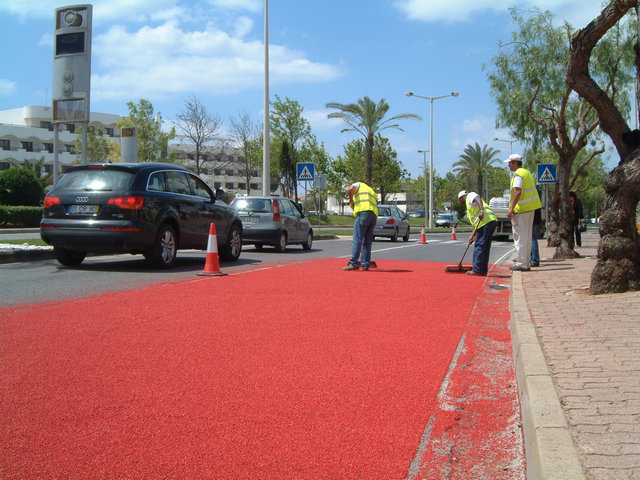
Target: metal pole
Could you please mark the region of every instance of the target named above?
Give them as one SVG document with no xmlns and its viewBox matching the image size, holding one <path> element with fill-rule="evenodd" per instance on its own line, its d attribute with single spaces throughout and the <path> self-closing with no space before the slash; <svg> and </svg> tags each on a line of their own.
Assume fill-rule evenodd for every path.
<svg viewBox="0 0 640 480">
<path fill-rule="evenodd" d="M 59 124 L 54 122 L 53 126 L 54 130 L 53 129 L 54 137 L 54 146 L 53 167 L 53 185 L 55 186 L 59 178 Z"/>
<path fill-rule="evenodd" d="M 433 106 L 434 98 L 430 98 L 430 155 L 429 178 L 429 228 L 432 229 L 433 227 L 433 162 Z"/>
<path fill-rule="evenodd" d="M 270 164 L 270 135 L 269 112 L 269 51 L 268 28 L 268 0 L 265 0 L 264 27 L 264 93 L 263 146 L 263 195 L 266 196 L 270 195 L 271 191 Z"/>
</svg>

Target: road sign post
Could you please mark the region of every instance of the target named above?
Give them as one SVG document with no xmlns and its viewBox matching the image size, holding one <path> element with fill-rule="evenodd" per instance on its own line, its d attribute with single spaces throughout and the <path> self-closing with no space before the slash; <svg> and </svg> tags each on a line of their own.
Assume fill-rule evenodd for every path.
<svg viewBox="0 0 640 480">
<path fill-rule="evenodd" d="M 307 190 L 308 182 L 313 182 L 315 178 L 315 164 L 311 162 L 297 162 L 297 181 L 305 181 L 305 201 L 307 196 Z"/>
<path fill-rule="evenodd" d="M 553 164 L 537 164 L 537 174 L 538 184 L 544 184 L 545 190 L 545 230 L 548 231 L 549 215 L 549 194 L 548 189 L 550 184 L 556 183 L 557 179 L 557 175 L 556 166 Z"/>
</svg>

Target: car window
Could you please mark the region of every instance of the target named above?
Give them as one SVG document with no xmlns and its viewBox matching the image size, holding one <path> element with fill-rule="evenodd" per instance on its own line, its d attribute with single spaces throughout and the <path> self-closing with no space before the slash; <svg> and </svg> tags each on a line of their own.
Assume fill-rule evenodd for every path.
<svg viewBox="0 0 640 480">
<path fill-rule="evenodd" d="M 180 194 L 188 195 L 192 194 L 186 174 L 182 172 L 176 172 L 170 171 L 166 172 L 167 182 L 167 188 L 169 192 Z"/>
<path fill-rule="evenodd" d="M 391 216 L 391 212 L 389 208 L 387 207 L 378 207 L 378 216 Z"/>
<path fill-rule="evenodd" d="M 290 203 L 289 200 L 283 199 L 278 200 L 281 209 L 281 213 L 289 215 L 294 215 L 293 208 Z"/>
<path fill-rule="evenodd" d="M 209 188 L 207 186 L 201 179 L 191 174 L 189 177 L 192 183 L 193 190 L 196 196 L 203 199 L 210 200 L 212 199 Z"/>
<path fill-rule="evenodd" d="M 241 212 L 271 213 L 271 200 L 267 199 L 245 198 L 241 198 L 239 197 L 233 200 L 232 206 L 237 210 Z"/>
<path fill-rule="evenodd" d="M 93 191 L 115 191 L 128 189 L 135 175 L 134 173 L 120 170 L 92 170 L 87 169 L 73 171 L 66 173 L 61 179 L 56 186 L 56 191 L 84 191 L 88 192 Z"/>
<path fill-rule="evenodd" d="M 148 185 L 147 189 L 151 191 L 166 191 L 165 178 L 164 172 L 155 172 L 150 175 L 148 182 Z"/>
</svg>

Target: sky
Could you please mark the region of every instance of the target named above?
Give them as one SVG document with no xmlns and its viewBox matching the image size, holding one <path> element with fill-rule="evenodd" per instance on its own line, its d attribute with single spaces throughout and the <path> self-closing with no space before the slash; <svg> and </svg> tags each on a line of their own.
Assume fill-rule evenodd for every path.
<svg viewBox="0 0 640 480">
<path fill-rule="evenodd" d="M 469 145 L 479 143 L 501 151 L 498 158 L 506 158 L 510 152 L 521 153 L 523 145 L 512 143 L 508 130 L 497 130 L 495 124 L 496 109 L 483 65 L 490 65 L 502 42 L 508 42 L 514 29 L 508 9 L 515 4 L 521 9 L 536 7 L 551 11 L 558 22 L 565 20 L 578 29 L 585 26 L 601 12 L 601 0 L 308 0 L 270 0 L 269 5 L 270 97 L 298 101 L 315 135 L 333 158 L 343 153 L 343 146 L 358 137 L 354 132 L 342 133 L 343 121 L 327 118 L 326 102 L 353 103 L 366 95 L 376 102 L 384 98 L 390 106 L 389 116 L 405 113 L 419 114 L 423 120 L 400 120 L 402 131 L 391 129 L 384 131 L 404 168 L 415 178 L 421 176 L 425 155 L 417 150 L 433 150 L 434 170 L 443 176 Z M 227 125 L 245 111 L 257 125 L 262 125 L 264 109 L 264 0 L 93 0 L 91 84 L 91 112 L 128 115 L 127 102 L 148 99 L 165 122 L 165 130 L 184 108 L 185 99 L 192 95 Z M 65 3 L 47 0 L 0 0 L 0 35 L 3 47 L 0 69 L 0 110 L 51 104 L 54 25 L 55 9 L 81 1 Z M 433 146 L 430 141 L 430 100 L 405 96 L 408 91 L 428 98 L 459 92 L 458 96 L 433 100 Z"/>
</svg>

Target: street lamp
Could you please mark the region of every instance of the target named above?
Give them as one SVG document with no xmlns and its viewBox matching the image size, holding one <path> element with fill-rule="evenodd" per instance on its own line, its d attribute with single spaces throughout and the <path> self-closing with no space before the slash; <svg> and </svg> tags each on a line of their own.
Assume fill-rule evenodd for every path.
<svg viewBox="0 0 640 480">
<path fill-rule="evenodd" d="M 424 195 L 424 207 L 425 225 L 428 225 L 427 218 L 427 167 L 426 154 L 430 151 L 428 150 L 418 150 L 418 153 L 422 153 L 423 155 L 423 169 L 425 182 Z M 431 216 L 430 212 L 429 215 Z"/>
<path fill-rule="evenodd" d="M 432 213 L 433 207 L 433 101 L 439 99 L 449 97 L 457 97 L 460 92 L 451 92 L 450 94 L 441 96 L 431 97 L 419 95 L 412 92 L 406 92 L 406 96 L 411 97 L 415 97 L 425 99 L 430 101 L 430 173 L 429 196 L 429 229 L 433 228 L 433 217 Z"/>
<path fill-rule="evenodd" d="M 517 142 L 517 140 L 504 140 L 497 137 L 496 137 L 492 140 L 497 141 L 508 143 L 510 144 L 510 154 L 513 154 L 513 147 L 512 149 L 513 143 Z"/>
</svg>

